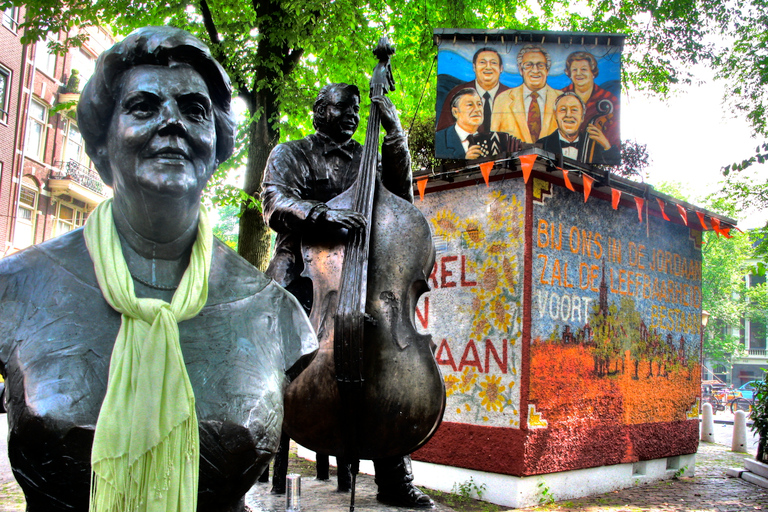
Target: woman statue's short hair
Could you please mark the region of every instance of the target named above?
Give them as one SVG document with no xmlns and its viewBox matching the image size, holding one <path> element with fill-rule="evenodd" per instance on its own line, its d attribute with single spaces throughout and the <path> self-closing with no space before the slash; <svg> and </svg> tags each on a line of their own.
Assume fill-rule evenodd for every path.
<svg viewBox="0 0 768 512">
<path fill-rule="evenodd" d="M 201 41 L 186 31 L 172 27 L 157 27 L 145 27 L 137 30 L 99 56 L 96 62 L 94 73 L 82 91 L 77 109 L 78 126 L 84 139 L 86 152 L 94 162 L 103 180 L 109 185 L 112 181 L 111 171 L 105 157 L 106 140 L 112 118 L 117 109 L 116 103 L 122 84 L 122 76 L 129 69 L 142 65 L 171 66 L 181 64 L 189 65 L 200 74 L 208 87 L 212 102 L 217 141 L 216 148 L 216 161 L 223 162 L 233 153 L 235 134 L 235 123 L 231 110 L 232 87 L 227 73 L 213 57 L 208 47 Z"/>
</svg>

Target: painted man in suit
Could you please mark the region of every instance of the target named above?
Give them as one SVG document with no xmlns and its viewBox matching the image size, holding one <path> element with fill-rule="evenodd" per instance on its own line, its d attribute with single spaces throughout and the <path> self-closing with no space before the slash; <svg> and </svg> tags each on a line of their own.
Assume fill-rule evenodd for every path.
<svg viewBox="0 0 768 512">
<path fill-rule="evenodd" d="M 483 103 L 477 91 L 472 88 L 466 88 L 459 91 L 450 101 L 452 117 L 456 122 L 445 129 L 436 132 L 435 139 L 435 153 L 437 158 L 458 159 L 474 159 L 489 156 L 493 156 L 516 149 L 511 147 L 510 142 L 511 138 L 507 133 L 488 132 L 484 133 L 478 132 L 484 121 Z"/>
<path fill-rule="evenodd" d="M 575 92 L 566 92 L 556 99 L 555 106 L 555 116 L 558 129 L 551 134 L 538 140 L 544 150 L 559 155 L 585 163 L 604 164 L 619 163 L 619 147 L 611 145 L 604 133 L 596 125 L 589 125 L 584 134 L 579 131 L 584 118 L 585 104 Z M 585 136 L 594 142 L 591 149 L 584 143 Z"/>
<path fill-rule="evenodd" d="M 535 45 L 526 45 L 518 52 L 517 63 L 524 83 L 500 94 L 495 102 L 491 121 L 491 131 L 506 132 L 527 143 L 533 143 L 557 130 L 557 124 L 554 117 L 554 103 L 561 92 L 547 85 L 548 72 L 551 66 L 551 57 L 542 47 Z"/>
<path fill-rule="evenodd" d="M 452 114 L 451 100 L 460 91 L 467 88 L 476 90 L 483 103 L 484 122 L 477 131 L 482 132 L 490 132 L 491 113 L 493 112 L 494 103 L 499 94 L 509 89 L 509 87 L 500 83 L 499 79 L 503 68 L 503 61 L 498 51 L 489 47 L 483 47 L 476 51 L 473 57 L 473 68 L 475 75 L 475 80 L 457 85 L 447 95 L 437 122 L 436 131 L 440 131 L 453 125 L 454 121 Z"/>
</svg>

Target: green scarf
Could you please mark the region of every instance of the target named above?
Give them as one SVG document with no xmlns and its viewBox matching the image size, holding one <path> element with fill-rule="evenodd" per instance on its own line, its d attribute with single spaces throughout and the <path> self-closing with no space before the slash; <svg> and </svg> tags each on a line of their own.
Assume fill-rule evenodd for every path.
<svg viewBox="0 0 768 512">
<path fill-rule="evenodd" d="M 90 512 L 192 512 L 196 511 L 199 464 L 199 436 L 194 396 L 180 348 L 178 322 L 195 317 L 206 303 L 212 248 L 212 235 L 206 210 L 201 206 L 197 237 L 193 247 L 190 262 L 170 303 L 158 299 L 136 298 L 132 279 L 125 261 L 113 219 L 111 199 L 101 203 L 88 219 L 84 231 L 87 248 L 94 263 L 97 280 L 105 300 L 123 316 L 111 357 L 107 390 L 96 425 L 91 459 L 92 471 Z"/>
</svg>

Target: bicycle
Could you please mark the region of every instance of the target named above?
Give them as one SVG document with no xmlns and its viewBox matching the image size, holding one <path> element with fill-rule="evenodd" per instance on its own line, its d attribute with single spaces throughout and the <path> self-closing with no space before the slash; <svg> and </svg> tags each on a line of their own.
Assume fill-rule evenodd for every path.
<svg viewBox="0 0 768 512">
<path fill-rule="evenodd" d="M 735 414 L 738 410 L 744 411 L 748 416 L 751 414 L 754 404 L 754 399 L 747 399 L 743 397 L 736 397 L 729 402 L 731 412 Z"/>
</svg>

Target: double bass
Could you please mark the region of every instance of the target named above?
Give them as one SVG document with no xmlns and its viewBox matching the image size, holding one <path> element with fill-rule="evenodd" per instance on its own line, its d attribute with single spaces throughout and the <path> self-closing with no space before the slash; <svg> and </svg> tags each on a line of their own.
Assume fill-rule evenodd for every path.
<svg viewBox="0 0 768 512">
<path fill-rule="evenodd" d="M 428 223 L 416 206 L 386 190 L 377 174 L 380 115 L 378 104 L 372 102 L 359 173 L 352 186 L 327 203 L 329 208 L 354 210 L 362 214 L 367 222 L 364 228 L 338 230 L 302 236 L 304 275 L 313 281 L 313 299 L 310 320 L 318 335 L 319 349 L 306 367 L 289 385 L 285 394 L 284 431 L 298 443 L 317 452 L 353 460 L 382 458 L 409 454 L 427 442 L 441 422 L 446 400 L 444 383 L 434 357 L 435 346 L 430 336 L 418 333 L 415 327 L 415 309 L 420 296 L 429 289 L 427 279 L 434 264 L 435 252 Z M 371 96 L 395 90 L 389 59 L 394 50 L 383 36 L 373 53 L 379 58 L 371 80 Z"/>
<path fill-rule="evenodd" d="M 595 146 L 596 142 L 586 134 L 586 127 L 590 125 L 596 126 L 600 131 L 604 131 L 606 126 L 614 118 L 614 104 L 608 99 L 602 99 L 596 103 L 597 114 L 590 119 L 583 125 L 585 130 L 579 153 L 582 157 L 582 162 L 591 163 L 594 161 Z"/>
</svg>

